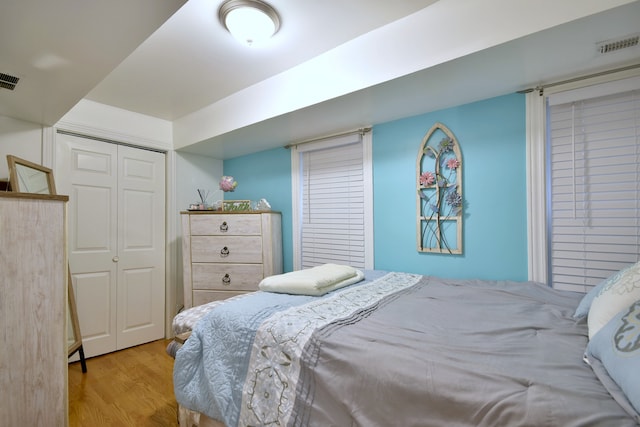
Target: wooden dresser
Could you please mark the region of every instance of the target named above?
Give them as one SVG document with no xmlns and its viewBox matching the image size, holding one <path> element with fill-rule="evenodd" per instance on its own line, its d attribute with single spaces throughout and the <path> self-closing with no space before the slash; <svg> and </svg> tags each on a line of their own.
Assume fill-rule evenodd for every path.
<svg viewBox="0 0 640 427">
<path fill-rule="evenodd" d="M 182 245 L 183 259 L 184 307 L 188 308 L 258 289 L 258 284 L 264 277 L 282 273 L 283 268 L 282 251 L 281 216 L 279 212 L 237 212 L 232 213 L 220 211 L 189 211 L 182 214 L 183 241 Z"/>
<path fill-rule="evenodd" d="M 66 208 L 67 196 L 54 196 L 4 192 L 0 192 L 0 326 L 2 330 L 3 342 L 0 348 L 0 426 L 68 426 L 67 369 L 67 279 L 68 267 L 66 241 Z"/>
</svg>

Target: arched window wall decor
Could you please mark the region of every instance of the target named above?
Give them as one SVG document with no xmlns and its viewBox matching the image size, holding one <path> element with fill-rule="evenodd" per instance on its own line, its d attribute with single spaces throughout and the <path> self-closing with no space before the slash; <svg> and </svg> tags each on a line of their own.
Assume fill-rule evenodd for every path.
<svg viewBox="0 0 640 427">
<path fill-rule="evenodd" d="M 436 122 L 423 138 L 417 158 L 416 171 L 417 199 L 417 250 L 420 252 L 462 254 L 463 208 L 464 201 L 462 190 L 462 157 L 459 144 L 453 133 L 444 125 Z"/>
</svg>

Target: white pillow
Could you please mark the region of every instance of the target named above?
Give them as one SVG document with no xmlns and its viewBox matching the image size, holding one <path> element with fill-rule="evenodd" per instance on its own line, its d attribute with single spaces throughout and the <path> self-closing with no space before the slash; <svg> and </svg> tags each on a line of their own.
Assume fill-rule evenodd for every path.
<svg viewBox="0 0 640 427">
<path fill-rule="evenodd" d="M 588 315 L 588 331 L 590 339 L 618 313 L 640 299 L 640 261 L 634 265 L 623 271 L 617 279 L 606 284 L 592 302 Z"/>
</svg>

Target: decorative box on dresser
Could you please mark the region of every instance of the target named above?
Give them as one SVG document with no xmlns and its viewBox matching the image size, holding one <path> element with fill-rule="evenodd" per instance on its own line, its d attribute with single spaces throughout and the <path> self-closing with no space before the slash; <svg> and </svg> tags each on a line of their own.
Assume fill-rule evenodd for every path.
<svg viewBox="0 0 640 427">
<path fill-rule="evenodd" d="M 183 242 L 182 247 L 183 257 L 184 307 L 188 308 L 248 292 L 257 290 L 259 282 L 265 277 L 276 274 L 281 274 L 283 269 L 281 223 L 281 214 L 277 212 L 262 212 L 188 211 L 182 213 Z"/>
<path fill-rule="evenodd" d="M 66 204 L 68 197 L 5 192 L 0 192 L 0 314 L 3 342 L 0 348 L 0 425 L 13 426 L 68 426 L 67 367 L 67 278 L 68 266 L 66 241 Z"/>
</svg>

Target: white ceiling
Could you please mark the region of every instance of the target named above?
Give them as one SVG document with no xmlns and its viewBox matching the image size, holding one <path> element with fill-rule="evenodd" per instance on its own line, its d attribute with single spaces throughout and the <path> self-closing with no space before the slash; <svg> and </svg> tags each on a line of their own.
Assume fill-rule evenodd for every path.
<svg viewBox="0 0 640 427">
<path fill-rule="evenodd" d="M 634 48 L 607 55 L 597 55 L 595 43 L 640 32 L 640 1 L 622 0 L 516 0 L 270 0 L 281 16 L 282 27 L 275 37 L 263 46 L 244 47 L 234 40 L 217 21 L 217 9 L 223 0 L 190 0 L 171 16 L 182 0 L 112 0 L 108 2 L 88 2 L 84 0 L 20 0 L 3 6 L 0 15 L 0 71 L 22 77 L 16 91 L 0 90 L 0 114 L 52 126 L 82 98 L 173 122 L 175 148 L 225 159 L 264 149 L 508 93 L 560 79 L 640 63 L 640 49 Z"/>
<path fill-rule="evenodd" d="M 0 89 L 0 115 L 48 125 L 53 125 L 79 101 L 84 97 L 125 58 L 173 14 L 187 0 L 120 0 L 98 1 L 72 0 L 3 0 L 0 4 L 0 72 L 20 78 L 15 90 Z"/>
<path fill-rule="evenodd" d="M 217 11 L 223 0 L 189 0 L 167 23 L 160 28 L 89 94 L 88 98 L 106 104 L 123 106 L 127 109 L 172 121 L 209 105 L 245 88 L 302 63 L 358 36 L 424 8 L 436 0 L 412 0 L 396 2 L 385 0 L 269 0 L 278 11 L 281 19 L 281 27 L 276 36 L 262 46 L 242 46 L 218 22 Z"/>
</svg>

